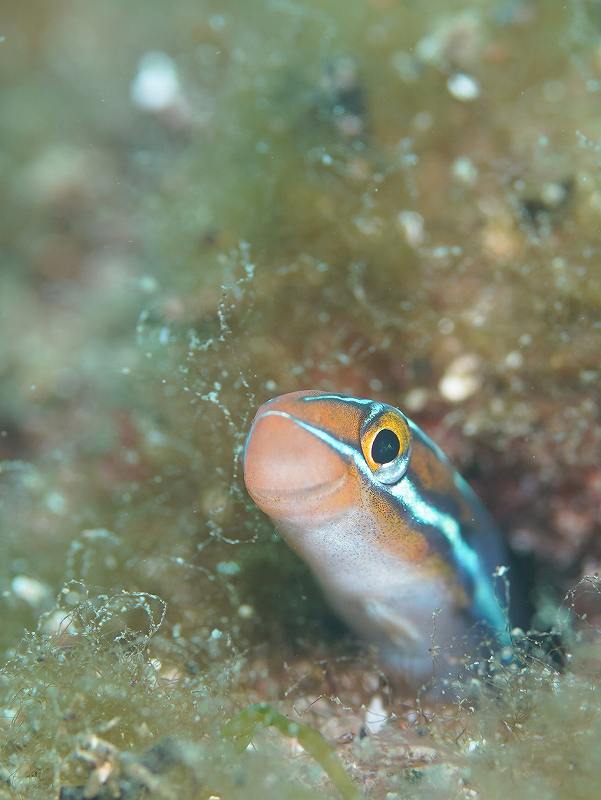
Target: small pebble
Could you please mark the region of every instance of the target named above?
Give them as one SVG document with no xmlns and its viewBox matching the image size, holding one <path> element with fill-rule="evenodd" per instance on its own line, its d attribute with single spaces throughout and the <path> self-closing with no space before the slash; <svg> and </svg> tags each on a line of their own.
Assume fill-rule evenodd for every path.
<svg viewBox="0 0 601 800">
<path fill-rule="evenodd" d="M 475 78 L 464 73 L 456 73 L 450 76 L 447 82 L 447 87 L 451 95 L 456 99 L 463 102 L 470 102 L 478 98 L 480 94 L 480 88 L 478 83 Z"/>
<path fill-rule="evenodd" d="M 37 580 L 24 575 L 19 575 L 14 577 L 11 584 L 12 591 L 14 595 L 23 600 L 33 607 L 39 606 L 42 603 L 50 596 L 50 589 L 44 584 Z"/>
<path fill-rule="evenodd" d="M 139 63 L 137 73 L 131 85 L 130 91 L 132 102 L 140 109 L 151 112 L 161 112 L 176 104 L 180 96 L 180 86 L 175 64 L 169 56 L 161 52 L 149 52 L 142 57 Z"/>
<path fill-rule="evenodd" d="M 404 406 L 410 411 L 414 412 L 423 410 L 427 405 L 429 398 L 429 393 L 427 389 L 422 387 L 417 387 L 408 391 L 404 398 Z"/>
<path fill-rule="evenodd" d="M 397 221 L 409 245 L 413 247 L 417 247 L 423 243 L 424 239 L 424 219 L 420 214 L 414 211 L 407 210 L 399 213 L 397 217 Z"/>
<path fill-rule="evenodd" d="M 469 186 L 474 185 L 478 176 L 478 170 L 471 160 L 465 156 L 461 156 L 456 158 L 452 165 L 452 177 L 459 182 Z"/>
<path fill-rule="evenodd" d="M 454 403 L 462 402 L 477 392 L 483 382 L 480 372 L 480 359 L 474 354 L 465 354 L 452 361 L 439 383 L 439 390 L 442 396 L 447 400 Z"/>
</svg>

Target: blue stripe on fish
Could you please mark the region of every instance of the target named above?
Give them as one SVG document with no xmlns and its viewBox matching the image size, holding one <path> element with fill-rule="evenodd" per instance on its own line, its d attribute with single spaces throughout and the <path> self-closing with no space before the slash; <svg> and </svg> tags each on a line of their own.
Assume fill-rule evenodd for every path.
<svg viewBox="0 0 601 800">
<path fill-rule="evenodd" d="M 474 586 L 474 603 L 478 612 L 504 640 L 508 639 L 507 622 L 494 589 L 492 578 L 484 573 L 479 557 L 462 535 L 461 526 L 455 518 L 437 507 L 433 498 L 426 499 L 416 485 L 405 475 L 397 484 L 384 486 L 376 479 L 366 463 L 361 452 L 355 447 L 335 437 L 318 427 L 297 418 L 286 412 L 269 410 L 263 414 L 287 418 L 325 443 L 345 458 L 351 460 L 368 480 L 375 491 L 386 497 L 391 496 L 400 502 L 419 524 L 434 528 L 441 534 L 450 547 L 455 561 L 469 577 Z M 304 402 L 320 400 L 332 400 L 355 405 L 372 405 L 369 415 L 370 420 L 387 407 L 379 403 L 332 394 L 303 398 Z M 412 433 L 416 434 L 444 463 L 449 463 L 445 454 L 416 424 L 408 420 Z M 463 493 L 467 484 L 459 475 L 458 487 Z"/>
<path fill-rule="evenodd" d="M 488 576 L 483 572 L 479 557 L 462 536 L 461 526 L 455 518 L 437 508 L 432 502 L 425 499 L 411 480 L 406 475 L 396 485 L 389 487 L 391 494 L 398 499 L 420 524 L 431 526 L 441 533 L 450 546 L 456 563 L 462 567 L 474 583 L 474 602 L 477 609 L 497 632 L 503 634 L 507 628 L 506 619 L 493 587 L 492 576 Z"/>
</svg>

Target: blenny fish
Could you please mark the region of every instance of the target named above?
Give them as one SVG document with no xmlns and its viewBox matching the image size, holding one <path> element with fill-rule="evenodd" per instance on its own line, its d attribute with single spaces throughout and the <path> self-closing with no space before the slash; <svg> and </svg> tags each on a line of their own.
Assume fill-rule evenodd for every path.
<svg viewBox="0 0 601 800">
<path fill-rule="evenodd" d="M 413 683 L 449 673 L 449 654 L 476 654 L 484 629 L 501 644 L 508 644 L 508 619 L 495 590 L 494 572 L 508 562 L 501 535 L 482 503 L 435 443 L 396 407 L 376 401 L 317 391 L 301 391 L 279 396 L 258 408 L 244 449 L 244 478 L 248 492 L 256 504 L 271 518 L 283 538 L 309 565 L 337 614 L 365 640 L 378 646 L 383 663 Z"/>
</svg>

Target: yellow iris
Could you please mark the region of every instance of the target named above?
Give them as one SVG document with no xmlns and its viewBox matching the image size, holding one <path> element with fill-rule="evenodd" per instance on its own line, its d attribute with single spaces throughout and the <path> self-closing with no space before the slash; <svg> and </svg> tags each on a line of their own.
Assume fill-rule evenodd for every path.
<svg viewBox="0 0 601 800">
<path fill-rule="evenodd" d="M 410 431 L 406 420 L 395 411 L 387 411 L 376 419 L 361 435 L 361 446 L 364 457 L 371 470 L 375 472 L 384 465 L 405 454 L 410 444 Z M 389 460 L 380 460 L 386 457 L 387 450 L 392 456 Z M 374 451 L 379 449 L 383 455 Z"/>
</svg>

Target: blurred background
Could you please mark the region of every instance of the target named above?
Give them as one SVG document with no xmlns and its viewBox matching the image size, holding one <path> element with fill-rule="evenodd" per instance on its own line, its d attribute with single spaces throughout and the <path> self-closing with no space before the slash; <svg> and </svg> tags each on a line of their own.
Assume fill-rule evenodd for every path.
<svg viewBox="0 0 601 800">
<path fill-rule="evenodd" d="M 390 688 L 371 657 L 333 619 L 311 577 L 246 497 L 240 474 L 240 449 L 257 405 L 277 393 L 320 387 L 398 404 L 439 443 L 478 492 L 506 534 L 535 606 L 534 627 L 554 626 L 559 610 L 575 607 L 591 632 L 601 619 L 595 577 L 601 557 L 601 426 L 599 415 L 601 328 L 601 7 L 597 0 L 506 0 L 398 2 L 391 0 L 184 0 L 168 6 L 155 0 L 91 3 L 33 1 L 3 9 L 0 21 L 0 170 L 3 200 L 0 222 L 0 649 L 6 666 L 0 674 L 0 797 L 330 797 L 339 791 L 297 741 L 267 730 L 253 752 L 233 751 L 219 727 L 251 702 L 262 700 L 325 734 L 359 787 L 371 797 L 497 796 L 491 763 L 511 774 L 515 796 L 536 785 L 545 797 L 560 797 L 570 772 L 570 797 L 589 797 L 598 784 L 593 755 L 601 720 L 592 692 L 599 665 L 599 639 L 592 632 L 580 657 L 583 684 L 544 665 L 521 678 L 522 706 L 514 683 L 503 703 L 444 715 L 416 711 L 412 697 Z M 147 755 L 175 735 L 179 744 L 164 770 Z M 552 703 L 544 691 L 554 681 L 573 694 Z M 586 722 L 563 715 L 586 706 Z M 570 748 L 552 735 L 573 730 Z M 374 718 L 392 721 L 365 736 Z"/>
</svg>

